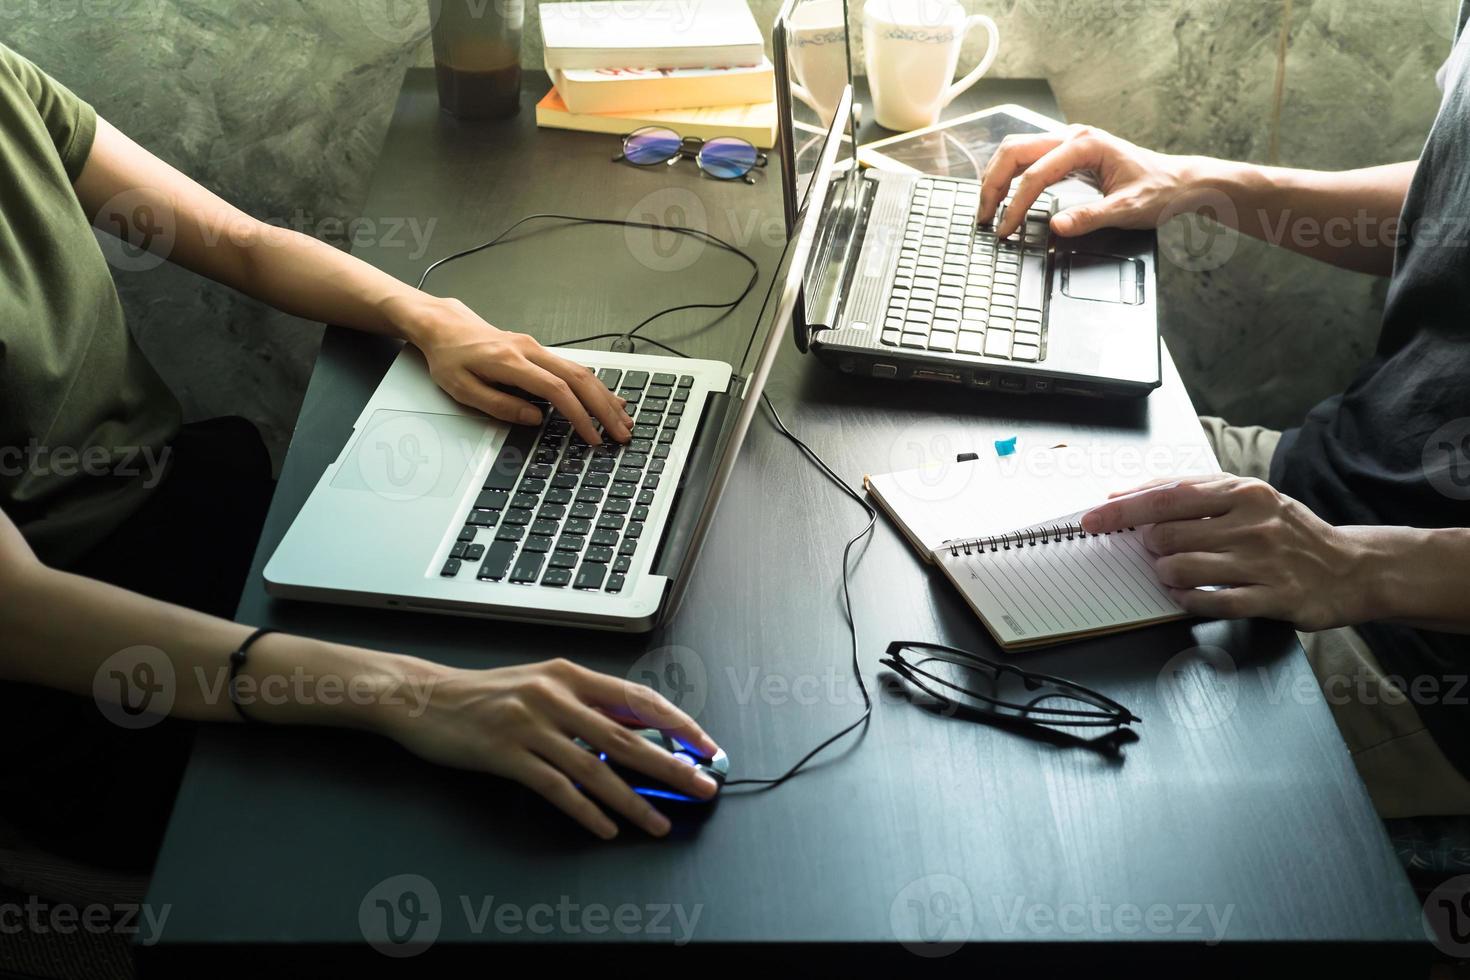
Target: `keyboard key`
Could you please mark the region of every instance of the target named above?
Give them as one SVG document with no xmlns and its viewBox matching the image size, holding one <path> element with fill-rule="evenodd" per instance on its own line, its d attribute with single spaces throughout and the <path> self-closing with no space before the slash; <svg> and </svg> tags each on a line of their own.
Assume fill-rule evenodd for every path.
<svg viewBox="0 0 1470 980">
<path fill-rule="evenodd" d="M 653 385 L 647 389 L 645 398 L 658 400 L 661 399 L 665 400 L 670 398 L 674 389 L 670 386 L 665 386 Z"/>
<path fill-rule="evenodd" d="M 503 519 L 503 523 L 507 525 L 522 526 L 530 524 L 533 518 L 532 510 L 524 508 L 507 510 Z"/>
<path fill-rule="evenodd" d="M 622 383 L 624 387 L 639 390 L 647 386 L 649 379 L 649 373 L 641 371 L 629 371 L 625 376 Z"/>
<path fill-rule="evenodd" d="M 478 573 L 478 578 L 495 581 L 499 581 L 504 578 L 517 551 L 517 545 L 511 542 L 497 541 L 489 547 L 484 561 Z"/>
<path fill-rule="evenodd" d="M 556 544 L 556 551 L 579 553 L 586 547 L 586 537 L 578 535 L 563 534 Z"/>
<path fill-rule="evenodd" d="M 598 514 L 598 508 L 595 504 L 583 502 L 577 502 L 571 506 L 571 514 L 573 518 L 595 519 Z"/>
<path fill-rule="evenodd" d="M 638 506 L 633 509 L 630 520 L 642 522 L 647 520 L 649 515 L 649 507 L 645 506 Z"/>
<path fill-rule="evenodd" d="M 614 549 L 604 546 L 594 546 L 588 548 L 585 554 L 585 558 L 587 562 L 605 565 L 613 560 L 614 556 Z"/>
<path fill-rule="evenodd" d="M 564 534 L 578 536 L 584 536 L 590 532 L 592 524 L 588 519 L 580 518 L 573 518 L 566 521 L 563 531 Z"/>
<path fill-rule="evenodd" d="M 617 532 L 612 530 L 601 529 L 596 531 L 592 534 L 590 539 L 592 544 L 597 546 L 614 547 L 619 543 L 620 536 Z"/>
<path fill-rule="evenodd" d="M 584 562 L 578 572 L 575 580 L 574 587 L 583 590 L 600 590 L 607 574 L 607 566 L 603 564 Z"/>
<path fill-rule="evenodd" d="M 1031 344 L 1015 343 L 1011 352 L 1012 359 L 1019 361 L 1036 362 L 1039 357 L 1039 347 Z"/>
<path fill-rule="evenodd" d="M 500 515 L 500 511 L 480 510 L 475 510 L 468 516 L 466 524 L 476 527 L 494 527 L 498 522 Z"/>
<path fill-rule="evenodd" d="M 630 569 L 631 563 L 631 558 L 627 556 L 621 556 L 616 559 L 613 566 L 613 571 L 617 573 L 625 573 Z"/>
<path fill-rule="evenodd" d="M 603 489 L 595 487 L 585 487 L 577 493 L 576 499 L 579 503 L 594 504 L 601 502 L 603 495 Z"/>
<path fill-rule="evenodd" d="M 515 583 L 533 583 L 537 580 L 544 562 L 544 555 L 540 553 L 524 552 L 516 561 L 510 576 L 510 580 Z"/>
<path fill-rule="evenodd" d="M 511 500 L 510 505 L 512 514 L 522 510 L 528 512 L 536 507 L 539 501 L 539 496 L 536 494 L 524 493 L 517 493 Z"/>
<path fill-rule="evenodd" d="M 673 386 L 677 383 L 678 379 L 676 375 L 665 373 L 657 373 L 652 376 L 651 384 L 658 386 Z"/>
<path fill-rule="evenodd" d="M 457 542 L 451 547 L 450 557 L 455 558 L 464 558 L 467 545 L 462 542 Z"/>
<path fill-rule="evenodd" d="M 629 524 L 626 531 L 626 537 L 632 539 L 639 539 L 644 528 L 643 522 L 635 522 Z"/>
<path fill-rule="evenodd" d="M 1012 336 L 1009 330 L 992 329 L 986 332 L 985 349 L 985 354 L 989 356 L 1004 357 L 1009 357 L 1012 341 Z"/>
<path fill-rule="evenodd" d="M 645 489 L 638 494 L 637 501 L 640 505 L 651 506 L 655 499 L 655 492 L 650 489 Z"/>
<path fill-rule="evenodd" d="M 951 352 L 955 351 L 957 335 L 953 332 L 936 330 L 929 335 L 929 349 L 938 351 Z"/>
<path fill-rule="evenodd" d="M 681 376 L 678 381 L 678 387 L 683 388 L 688 388 L 692 386 L 694 382 L 694 377 L 685 375 L 687 376 Z"/>
<path fill-rule="evenodd" d="M 597 528 L 603 530 L 621 531 L 626 520 L 626 516 L 619 514 L 605 513 L 598 519 Z"/>
<path fill-rule="evenodd" d="M 982 333 L 970 331 L 961 331 L 957 336 L 956 350 L 960 353 L 979 355 L 984 352 L 984 341 Z"/>
<path fill-rule="evenodd" d="M 615 469 L 616 465 L 615 460 L 604 458 L 595 458 L 588 465 L 588 471 L 592 473 L 610 473 Z"/>
<path fill-rule="evenodd" d="M 681 388 L 676 390 L 673 396 L 673 402 L 685 402 L 688 400 L 690 393 L 690 389 L 685 388 Z"/>
<path fill-rule="evenodd" d="M 560 473 L 553 479 L 551 484 L 554 489 L 560 489 L 571 490 L 576 488 L 579 481 L 577 475 L 570 473 Z"/>
<path fill-rule="evenodd" d="M 605 368 L 597 372 L 598 379 L 610 390 L 616 391 L 622 375 L 621 370 L 610 368 Z"/>
<path fill-rule="evenodd" d="M 550 555 L 548 563 L 550 567 L 564 569 L 570 569 L 575 567 L 578 561 L 578 557 L 577 553 L 571 552 L 556 551 Z"/>
<path fill-rule="evenodd" d="M 543 575 L 541 579 L 541 585 L 556 587 L 565 587 L 572 581 L 572 571 L 566 567 L 557 567 L 553 565 Z"/>
<path fill-rule="evenodd" d="M 500 528 L 496 536 L 496 541 L 519 542 L 524 536 L 525 532 L 525 528 L 521 526 L 506 525 Z"/>
<path fill-rule="evenodd" d="M 654 425 L 641 424 L 633 426 L 632 437 L 636 439 L 652 439 L 657 436 L 658 428 Z"/>
<path fill-rule="evenodd" d="M 538 535 L 532 535 L 526 539 L 524 546 L 524 551 L 532 553 L 545 554 L 551 550 L 553 540 L 550 536 Z"/>
<path fill-rule="evenodd" d="M 451 557 L 446 562 L 441 571 L 441 577 L 453 577 L 457 576 L 461 568 L 461 560 Z"/>
<path fill-rule="evenodd" d="M 628 387 L 624 387 L 616 393 L 631 405 L 634 406 L 642 399 L 642 390 Z"/>
<path fill-rule="evenodd" d="M 653 456 L 658 459 L 666 459 L 670 453 L 670 446 L 666 444 L 660 444 L 654 448 Z"/>
<path fill-rule="evenodd" d="M 569 489 L 551 489 L 547 493 L 544 499 L 546 504 L 557 505 L 563 505 L 570 504 L 573 499 L 573 492 Z"/>
<path fill-rule="evenodd" d="M 1043 307 L 1045 291 L 1045 260 L 1043 256 L 1028 252 L 1022 259 L 1020 288 L 1018 294 L 1018 306 L 1028 309 L 1040 311 Z"/>
<path fill-rule="evenodd" d="M 463 557 L 465 561 L 478 562 L 482 560 L 486 549 L 484 545 L 480 544 L 467 545 Z"/>
<path fill-rule="evenodd" d="M 625 500 L 632 499 L 636 493 L 636 485 L 632 484 L 619 483 L 614 485 L 609 489 L 608 494 L 609 500 Z"/>
<path fill-rule="evenodd" d="M 638 545 L 638 540 L 633 538 L 628 538 L 623 541 L 621 546 L 618 550 L 619 555 L 630 556 L 634 554 Z"/>
<path fill-rule="evenodd" d="M 613 574 L 608 578 L 606 589 L 609 593 L 619 593 L 625 585 L 625 575 L 621 574 Z"/>
<path fill-rule="evenodd" d="M 543 520 L 558 523 L 566 516 L 566 506 L 558 504 L 543 503 L 537 515 L 538 521 Z"/>
<path fill-rule="evenodd" d="M 623 467 L 640 470 L 647 465 L 648 458 L 646 453 L 630 453 L 624 455 L 620 462 Z"/>
<path fill-rule="evenodd" d="M 520 472 L 537 441 L 538 431 L 534 426 L 512 426 L 505 442 L 491 468 L 483 487 L 488 490 L 509 490 L 515 486 Z"/>
<path fill-rule="evenodd" d="M 485 490 L 478 495 L 475 505 L 476 509 L 485 509 L 499 511 L 504 510 L 509 499 L 509 491 L 501 490 Z"/>
<path fill-rule="evenodd" d="M 649 490 L 655 490 L 659 485 L 661 478 L 656 475 L 650 475 L 644 480 L 643 485 L 644 489 Z"/>
<path fill-rule="evenodd" d="M 458 537 L 459 542 L 474 542 L 477 531 L 477 527 L 473 525 L 467 525 L 461 531 Z"/>
<path fill-rule="evenodd" d="M 605 489 L 611 481 L 611 476 L 607 473 L 598 473 L 594 472 L 586 475 L 582 484 L 582 488 Z"/>
</svg>

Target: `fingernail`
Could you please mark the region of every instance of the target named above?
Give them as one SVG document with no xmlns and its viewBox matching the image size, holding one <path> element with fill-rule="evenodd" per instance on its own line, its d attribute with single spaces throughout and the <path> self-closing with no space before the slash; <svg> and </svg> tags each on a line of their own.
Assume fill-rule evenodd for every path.
<svg viewBox="0 0 1470 980">
<path fill-rule="evenodd" d="M 520 410 L 518 414 L 518 420 L 523 424 L 538 424 L 541 418 L 540 413 L 534 409 L 530 408 Z"/>
</svg>

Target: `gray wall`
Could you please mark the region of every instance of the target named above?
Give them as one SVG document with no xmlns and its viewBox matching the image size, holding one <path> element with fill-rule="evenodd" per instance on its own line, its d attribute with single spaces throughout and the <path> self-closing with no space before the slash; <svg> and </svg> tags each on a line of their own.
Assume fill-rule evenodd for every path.
<svg viewBox="0 0 1470 980">
<path fill-rule="evenodd" d="M 144 145 L 255 215 L 298 226 L 337 242 L 363 198 L 404 68 L 428 62 L 426 7 L 414 0 L 6 0 L 0 3 L 0 36 L 95 103 L 102 113 Z M 1343 169 L 1416 157 L 1438 104 L 1432 74 L 1449 49 L 1453 0 L 963 0 L 999 20 L 1004 40 L 998 75 L 1049 77 L 1067 115 L 1163 150 L 1271 162 L 1273 145 L 1281 165 Z M 1200 409 L 1243 421 L 1288 425 L 1318 398 L 1339 388 L 1373 345 L 1384 284 L 1245 241 L 1218 267 L 1195 271 L 1165 264 L 1166 335 Z M 320 331 L 169 266 L 144 273 L 117 273 L 132 322 L 144 345 L 195 418 L 238 412 L 259 421 L 278 457 L 288 439 Z M 1290 14 L 1281 100 L 1275 99 L 1279 39 Z M 540 64 L 533 8 L 524 61 Z M 768 26 L 776 0 L 754 0 L 759 19 Z M 1166 228 L 1166 255 L 1183 229 Z"/>
</svg>

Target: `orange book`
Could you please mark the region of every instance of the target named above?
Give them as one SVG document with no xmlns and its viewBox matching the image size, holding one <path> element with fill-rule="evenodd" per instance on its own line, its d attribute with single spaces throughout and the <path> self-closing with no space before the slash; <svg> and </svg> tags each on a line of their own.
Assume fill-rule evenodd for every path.
<svg viewBox="0 0 1470 980">
<path fill-rule="evenodd" d="M 540 127 L 619 135 L 647 126 L 664 126 L 682 135 L 707 139 L 723 136 L 741 137 L 761 149 L 773 148 L 776 138 L 776 104 L 771 102 L 697 108 L 666 109 L 619 113 L 571 113 L 554 87 L 536 106 L 536 121 Z"/>
</svg>

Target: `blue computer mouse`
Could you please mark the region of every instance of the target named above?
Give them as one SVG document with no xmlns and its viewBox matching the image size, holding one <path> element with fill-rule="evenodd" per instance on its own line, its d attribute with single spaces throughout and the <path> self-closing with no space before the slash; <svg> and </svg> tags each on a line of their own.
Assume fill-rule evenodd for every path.
<svg viewBox="0 0 1470 980">
<path fill-rule="evenodd" d="M 634 729 L 635 734 L 674 756 L 678 760 L 697 768 L 711 778 L 720 787 L 724 786 L 729 770 L 729 761 L 725 751 L 719 750 L 714 757 L 705 757 L 674 737 L 656 728 Z M 718 794 L 708 799 L 701 799 L 674 788 L 642 772 L 609 759 L 605 753 L 599 753 L 600 757 L 610 765 L 615 773 L 640 795 L 666 803 L 685 805 L 704 806 L 718 798 Z M 588 751 L 594 751 L 587 742 L 579 738 L 575 742 Z"/>
</svg>

